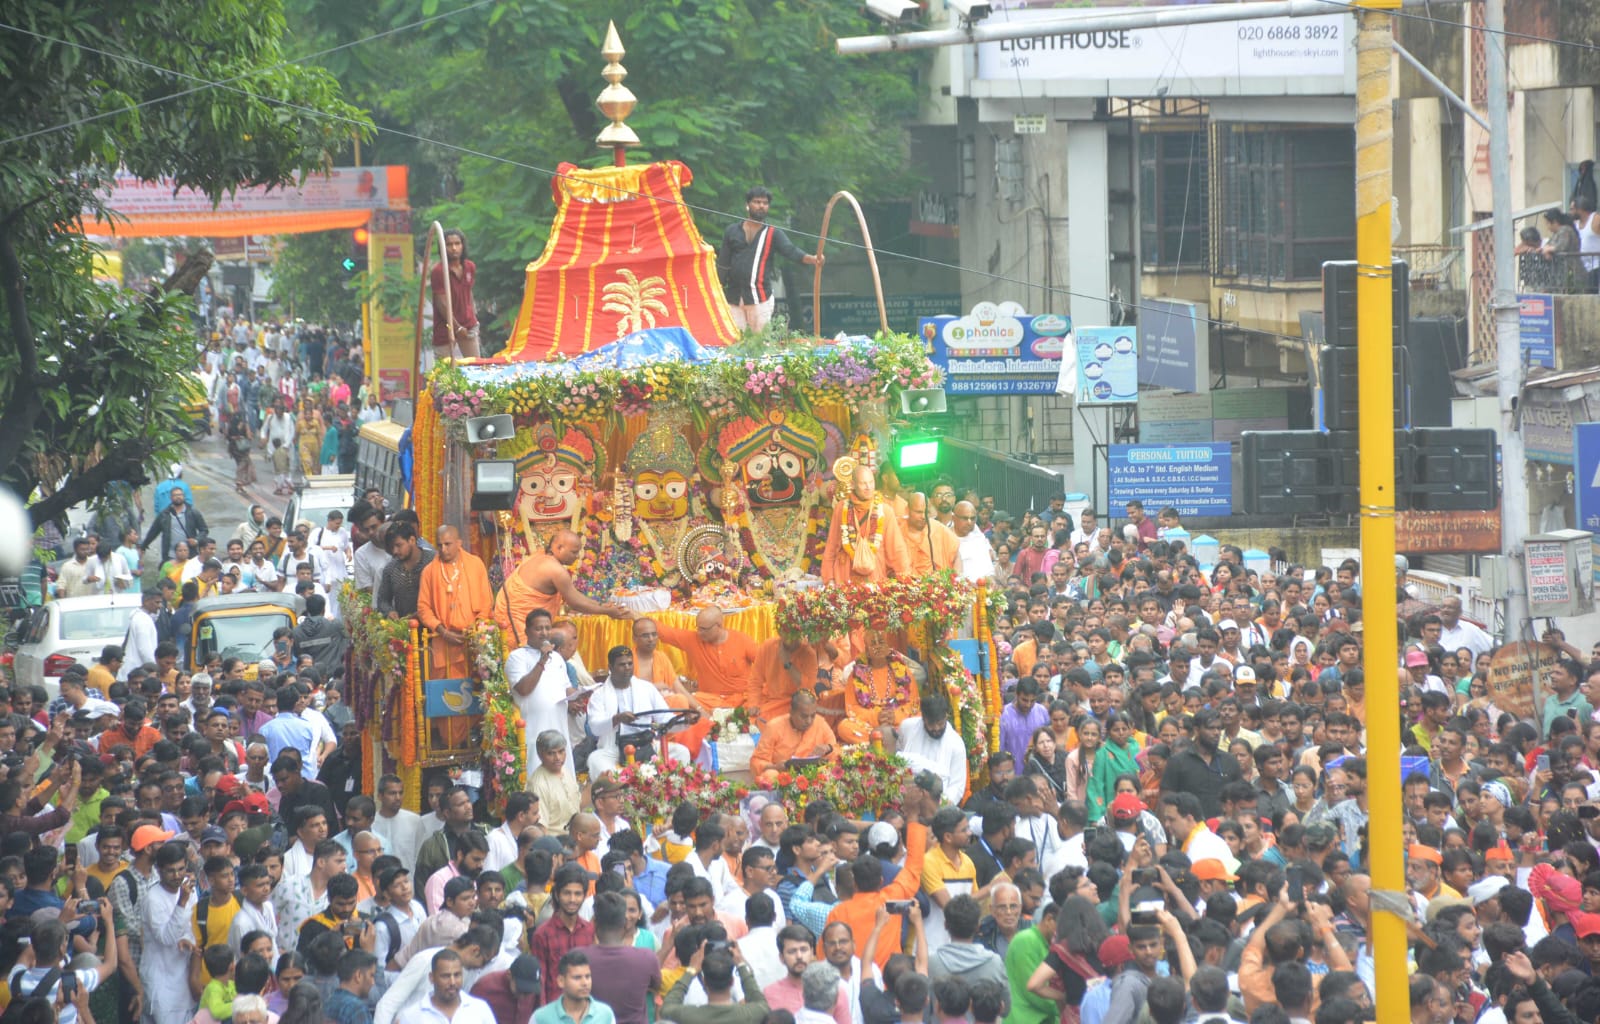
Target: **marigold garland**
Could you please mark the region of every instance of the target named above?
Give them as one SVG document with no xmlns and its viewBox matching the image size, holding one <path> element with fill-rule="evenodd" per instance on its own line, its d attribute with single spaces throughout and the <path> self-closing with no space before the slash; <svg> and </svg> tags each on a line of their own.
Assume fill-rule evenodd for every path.
<svg viewBox="0 0 1600 1024">
<path fill-rule="evenodd" d="M 439 526 L 443 511 L 442 481 L 444 448 L 438 412 L 430 392 L 425 389 L 417 398 L 412 430 L 413 466 L 413 498 L 414 508 L 418 515 L 421 535 L 431 537 Z"/>
</svg>

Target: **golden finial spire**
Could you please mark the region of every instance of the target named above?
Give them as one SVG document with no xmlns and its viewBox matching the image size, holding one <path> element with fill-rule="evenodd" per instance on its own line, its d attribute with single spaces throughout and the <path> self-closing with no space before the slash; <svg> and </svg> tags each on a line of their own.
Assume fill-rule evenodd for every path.
<svg viewBox="0 0 1600 1024">
<path fill-rule="evenodd" d="M 636 106 L 636 97 L 622 82 L 628 73 L 620 62 L 626 52 L 620 40 L 614 21 L 610 21 L 602 46 L 601 56 L 608 62 L 601 75 L 609 83 L 596 100 L 598 108 L 611 122 L 597 136 L 597 146 L 613 148 L 617 165 L 622 166 L 625 160 L 624 147 L 640 145 L 640 139 L 624 121 Z"/>
</svg>

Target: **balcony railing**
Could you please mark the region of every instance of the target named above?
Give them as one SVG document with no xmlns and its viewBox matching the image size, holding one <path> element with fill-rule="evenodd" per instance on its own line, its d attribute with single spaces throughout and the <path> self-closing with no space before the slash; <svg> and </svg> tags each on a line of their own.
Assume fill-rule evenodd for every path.
<svg viewBox="0 0 1600 1024">
<path fill-rule="evenodd" d="M 1550 256 L 1534 253 L 1518 255 L 1518 291 L 1528 293 L 1567 294 L 1592 293 L 1596 291 L 1596 267 L 1600 267 L 1600 255 L 1560 254 Z"/>
</svg>

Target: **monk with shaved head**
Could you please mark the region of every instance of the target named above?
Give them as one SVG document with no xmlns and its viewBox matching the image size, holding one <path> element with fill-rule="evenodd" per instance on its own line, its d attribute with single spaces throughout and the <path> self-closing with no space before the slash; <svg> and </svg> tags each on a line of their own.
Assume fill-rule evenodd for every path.
<svg viewBox="0 0 1600 1024">
<path fill-rule="evenodd" d="M 482 559 L 464 549 L 459 531 L 454 526 L 439 527 L 436 539 L 437 557 L 424 568 L 420 577 L 417 616 L 423 626 L 432 632 L 432 678 L 464 678 L 467 674 L 466 638 L 476 623 L 491 618 L 492 594 L 486 569 Z"/>
<path fill-rule="evenodd" d="M 600 603 L 582 594 L 572 580 L 569 567 L 577 563 L 582 551 L 582 539 L 570 529 L 561 529 L 553 535 L 547 551 L 530 555 L 522 561 L 505 583 L 495 600 L 494 617 L 503 630 L 507 630 L 518 645 L 525 643 L 523 629 L 528 613 L 537 608 L 548 610 L 553 618 L 560 618 L 563 604 L 572 612 L 593 615 L 603 614 L 615 618 L 624 615 L 625 610 L 617 605 Z"/>
</svg>

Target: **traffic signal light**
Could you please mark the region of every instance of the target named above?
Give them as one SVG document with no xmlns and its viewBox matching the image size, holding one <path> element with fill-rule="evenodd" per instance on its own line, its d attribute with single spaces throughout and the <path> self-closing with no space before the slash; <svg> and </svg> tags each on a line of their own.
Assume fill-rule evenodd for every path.
<svg viewBox="0 0 1600 1024">
<path fill-rule="evenodd" d="M 364 273 L 368 268 L 368 259 L 370 232 L 367 227 L 363 226 L 353 229 L 351 236 L 349 253 L 342 262 L 343 269 L 349 274 Z"/>
</svg>

